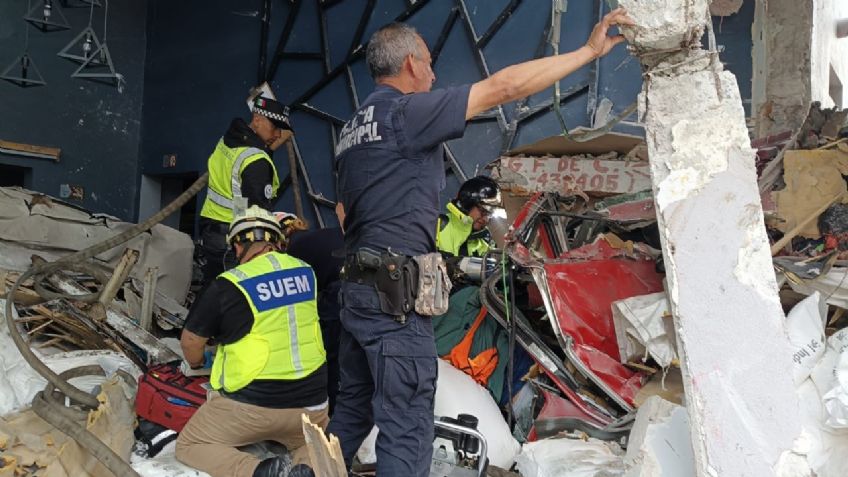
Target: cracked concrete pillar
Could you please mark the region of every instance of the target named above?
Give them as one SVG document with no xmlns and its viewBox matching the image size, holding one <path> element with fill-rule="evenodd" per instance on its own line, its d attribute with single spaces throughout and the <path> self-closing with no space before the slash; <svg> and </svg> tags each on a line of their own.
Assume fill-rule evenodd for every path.
<svg viewBox="0 0 848 477">
<path fill-rule="evenodd" d="M 755 137 L 764 137 L 800 127 L 806 116 L 812 96 L 812 57 L 815 53 L 812 47 L 814 24 L 814 2 L 810 0 L 769 0 L 756 2 L 754 23 L 752 27 L 753 38 L 752 115 L 756 120 Z"/>
<path fill-rule="evenodd" d="M 754 168 L 754 152 L 750 147 L 739 90 L 734 76 L 699 45 L 708 20 L 708 0 L 619 0 L 638 25 L 624 30 L 633 51 L 640 58 L 645 72 L 639 110 L 645 122 L 654 192 L 672 309 L 675 318 L 697 476 L 760 476 L 785 475 L 781 467 L 804 459 L 791 451 L 801 431 L 798 402 L 792 381 L 792 360 L 784 330 L 784 317 L 778 296 Z"/>
</svg>

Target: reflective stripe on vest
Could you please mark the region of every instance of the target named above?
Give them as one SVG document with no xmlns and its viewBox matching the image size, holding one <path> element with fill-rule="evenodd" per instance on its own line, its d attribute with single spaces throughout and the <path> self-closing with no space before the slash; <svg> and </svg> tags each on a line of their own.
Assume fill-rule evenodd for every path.
<svg viewBox="0 0 848 477">
<path fill-rule="evenodd" d="M 272 192 L 275 196 L 280 184 L 274 164 L 263 150 L 253 147 L 241 147 L 231 148 L 227 147 L 221 138 L 218 143 L 208 162 L 208 170 L 210 175 L 207 187 L 207 196 L 201 211 L 201 216 L 226 223 L 232 222 L 235 197 L 242 197 L 241 176 L 243 169 L 256 160 L 266 159 L 271 164 L 272 172 Z"/>
<path fill-rule="evenodd" d="M 300 379 L 312 373 L 325 363 L 326 357 L 318 321 L 314 272 L 307 264 L 293 257 L 280 253 L 274 252 L 259 256 L 220 275 L 238 287 L 247 301 L 253 314 L 253 326 L 246 336 L 231 344 L 219 345 L 210 380 L 215 389 L 223 389 L 228 392 L 237 391 L 256 379 L 269 380 L 291 380 Z"/>
<path fill-rule="evenodd" d="M 292 318 L 295 313 L 294 305 L 290 305 L 286 307 L 287 319 L 289 324 L 290 346 L 293 366 L 296 372 L 303 372 L 300 356 L 299 343 L 297 329 L 297 321 Z M 278 260 L 274 255 L 269 254 L 267 257 L 275 271 L 282 271 L 282 266 Z"/>
</svg>

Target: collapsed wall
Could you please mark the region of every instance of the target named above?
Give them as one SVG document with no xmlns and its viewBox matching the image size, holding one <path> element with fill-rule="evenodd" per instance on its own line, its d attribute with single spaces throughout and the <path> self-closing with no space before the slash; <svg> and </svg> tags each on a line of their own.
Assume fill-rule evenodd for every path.
<svg viewBox="0 0 848 477">
<path fill-rule="evenodd" d="M 779 474 L 801 430 L 798 406 L 791 375 L 792 361 L 784 331 L 784 315 L 779 302 L 754 168 L 754 152 L 750 147 L 740 95 L 734 75 L 724 70 L 717 58 L 701 48 L 701 38 L 709 18 L 707 0 L 620 0 L 638 26 L 622 29 L 634 52 L 641 60 L 645 74 L 640 101 L 640 115 L 645 123 L 655 200 L 667 276 L 669 296 L 675 320 L 698 476 L 765 476 Z"/>
</svg>

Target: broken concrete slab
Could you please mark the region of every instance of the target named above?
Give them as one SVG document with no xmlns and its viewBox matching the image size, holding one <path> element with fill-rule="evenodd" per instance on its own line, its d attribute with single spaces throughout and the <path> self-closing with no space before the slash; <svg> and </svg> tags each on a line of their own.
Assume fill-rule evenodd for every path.
<svg viewBox="0 0 848 477">
<path fill-rule="evenodd" d="M 687 0 L 630 0 L 618 2 L 627 8 L 639 28 L 621 28 L 640 53 L 646 76 L 640 98 L 640 111 L 644 117 L 670 301 L 675 320 L 697 475 L 773 475 L 781 455 L 790 451 L 801 430 L 797 398 L 790 373 L 791 355 L 783 326 L 784 316 L 778 297 L 756 180 L 754 159 L 735 76 L 724 70 L 714 54 L 695 48 L 668 55 L 659 50 L 697 44 L 708 20 L 706 2 Z"/>
<path fill-rule="evenodd" d="M 643 161 L 632 161 L 618 160 L 616 152 L 602 156 L 594 157 L 583 155 L 578 156 L 544 157 L 535 156 L 525 157 L 505 156 L 500 158 L 499 181 L 507 183 L 514 192 L 524 194 L 540 191 L 555 192 L 568 195 L 577 192 L 598 192 L 611 194 L 632 193 L 650 189 L 650 177 L 648 163 Z"/>
<path fill-rule="evenodd" d="M 706 23 L 710 21 L 709 14 L 709 8 L 710 0 L 617 0 L 618 5 L 626 8 L 629 15 L 637 22 L 634 27 L 625 28 L 621 30 L 631 47 L 639 51 L 651 51 L 656 52 L 660 50 L 674 51 L 697 44 L 703 34 Z"/>
<path fill-rule="evenodd" d="M 652 396 L 639 408 L 628 442 L 628 447 L 624 460 L 626 477 L 695 477 L 695 461 L 691 444 L 688 415 L 686 408 L 667 401 L 657 396 Z"/>
<path fill-rule="evenodd" d="M 31 266 L 30 256 L 36 252 L 50 262 L 124 232 L 134 225 L 110 216 L 95 214 L 47 196 L 16 187 L 0 187 L 0 268 L 22 272 Z M 126 246 L 141 251 L 138 263 L 131 273 L 132 277 L 143 281 L 145 271 L 151 267 L 160 267 L 159 284 L 162 291 L 180 303 L 184 302 L 190 285 L 192 268 L 193 242 L 188 235 L 161 224 L 127 242 Z M 96 260 L 108 268 L 114 268 L 120 260 L 124 247 L 117 247 L 97 255 Z"/>
</svg>

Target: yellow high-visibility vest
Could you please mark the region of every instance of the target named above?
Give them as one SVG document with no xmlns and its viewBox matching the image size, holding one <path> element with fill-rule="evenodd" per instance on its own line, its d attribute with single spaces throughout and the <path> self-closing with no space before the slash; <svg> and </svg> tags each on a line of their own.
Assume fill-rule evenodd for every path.
<svg viewBox="0 0 848 477">
<path fill-rule="evenodd" d="M 317 293 L 315 276 L 312 268 L 303 261 L 282 253 L 273 252 L 259 256 L 220 275 L 238 287 L 247 300 L 254 315 L 254 322 L 249 334 L 231 344 L 219 345 L 211 373 L 210 382 L 213 388 L 233 392 L 239 390 L 255 380 L 296 380 L 307 376 L 321 367 L 327 361 L 319 323 L 316 298 Z"/>
<path fill-rule="evenodd" d="M 206 197 L 201 212 L 201 216 L 229 224 L 233 219 L 234 211 L 234 197 L 242 197 L 241 184 L 241 174 L 246 167 L 257 160 L 267 160 L 271 166 L 273 174 L 272 185 L 272 196 L 276 196 L 279 185 L 279 179 L 273 162 L 265 151 L 258 148 L 245 146 L 233 148 L 227 147 L 222 138 L 209 158 L 208 163 L 208 170 L 209 174 Z"/>
<path fill-rule="evenodd" d="M 487 253 L 491 245 L 487 240 L 480 238 L 470 238 L 473 232 L 473 221 L 471 217 L 459 210 L 453 203 L 449 202 L 446 207 L 448 214 L 446 221 L 440 216 L 437 222 L 436 239 L 436 246 L 439 251 L 449 253 L 454 256 L 462 256 L 481 257 Z"/>
</svg>

